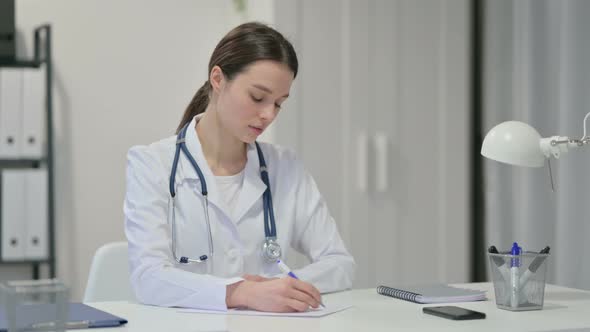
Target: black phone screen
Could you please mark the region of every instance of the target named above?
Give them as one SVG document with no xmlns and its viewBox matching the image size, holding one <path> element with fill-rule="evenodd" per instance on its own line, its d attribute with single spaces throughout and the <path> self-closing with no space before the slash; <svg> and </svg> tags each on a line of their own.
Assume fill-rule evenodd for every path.
<svg viewBox="0 0 590 332">
<path fill-rule="evenodd" d="M 483 319 L 486 317 L 485 313 L 480 312 L 467 309 L 455 306 L 440 306 L 436 307 L 424 307 L 423 310 L 424 313 L 455 320 L 460 320 Z"/>
</svg>

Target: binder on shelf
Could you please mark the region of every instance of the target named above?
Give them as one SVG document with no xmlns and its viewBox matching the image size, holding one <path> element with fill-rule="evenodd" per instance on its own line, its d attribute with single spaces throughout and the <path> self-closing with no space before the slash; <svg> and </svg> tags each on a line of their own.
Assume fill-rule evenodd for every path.
<svg viewBox="0 0 590 332">
<path fill-rule="evenodd" d="M 2 256 L 2 261 L 16 261 L 24 259 L 25 251 L 25 214 L 24 216 L 25 209 L 24 205 L 25 199 L 25 189 L 23 185 L 24 179 L 24 171 L 20 170 L 8 170 L 4 169 L 1 174 L 1 215 L 1 232 L 2 236 L 1 240 Z"/>
<path fill-rule="evenodd" d="M 44 140 L 45 136 L 44 127 L 44 112 L 46 104 L 45 75 L 45 65 L 38 68 L 28 68 L 24 69 L 23 74 L 22 129 L 20 140 L 21 148 L 21 157 L 35 159 L 39 159 L 43 156 Z"/>
<path fill-rule="evenodd" d="M 377 293 L 399 299 L 422 304 L 435 303 L 446 303 L 461 302 L 480 301 L 486 299 L 486 293 L 487 292 L 461 288 L 442 284 L 430 284 L 426 285 L 415 285 L 399 287 L 395 287 L 381 286 L 377 287 Z"/>
<path fill-rule="evenodd" d="M 25 200 L 25 236 L 24 255 L 26 259 L 37 260 L 43 260 L 48 258 L 48 202 L 47 171 L 44 167 L 39 169 L 34 169 L 26 170 L 24 176 Z"/>
<path fill-rule="evenodd" d="M 19 68 L 0 68 L 0 159 L 4 159 L 19 158 L 21 153 L 20 142 L 22 127 L 22 111 L 23 71 Z"/>
<path fill-rule="evenodd" d="M 40 169 L 3 169 L 1 180 L 1 217 L 0 221 L 2 228 L 1 233 L 2 261 L 35 260 L 44 260 L 48 258 L 48 202 L 47 171 L 44 167 Z"/>
</svg>

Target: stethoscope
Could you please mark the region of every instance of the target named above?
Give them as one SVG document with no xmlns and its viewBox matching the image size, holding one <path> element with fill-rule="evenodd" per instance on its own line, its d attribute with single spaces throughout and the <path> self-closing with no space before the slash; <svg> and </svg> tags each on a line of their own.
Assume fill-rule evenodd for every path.
<svg viewBox="0 0 590 332">
<path fill-rule="evenodd" d="M 171 171 L 169 187 L 170 193 L 170 198 L 168 204 L 168 221 L 171 225 L 172 231 L 172 251 L 174 259 L 178 262 L 183 264 L 192 263 L 199 263 L 206 262 L 214 253 L 211 227 L 208 209 L 208 193 L 205 178 L 200 168 L 195 160 L 188 150 L 185 142 L 186 132 L 190 123 L 182 128 L 178 134 L 176 144 L 176 149 Z M 176 194 L 175 181 L 176 172 L 181 150 L 197 172 L 201 185 L 201 191 L 203 198 L 203 208 L 205 212 L 205 219 L 208 232 L 208 246 L 209 250 L 208 255 L 203 254 L 198 258 L 190 258 L 186 256 L 182 256 L 178 257 L 176 251 L 177 243 L 175 217 L 175 198 Z M 260 168 L 260 175 L 263 182 L 267 188 L 263 194 L 264 227 L 265 231 L 265 239 L 262 250 L 262 255 L 265 260 L 270 263 L 274 263 L 281 258 L 282 253 L 280 245 L 276 240 L 276 229 L 270 185 L 266 163 L 259 144 L 255 142 L 259 160 Z"/>
</svg>

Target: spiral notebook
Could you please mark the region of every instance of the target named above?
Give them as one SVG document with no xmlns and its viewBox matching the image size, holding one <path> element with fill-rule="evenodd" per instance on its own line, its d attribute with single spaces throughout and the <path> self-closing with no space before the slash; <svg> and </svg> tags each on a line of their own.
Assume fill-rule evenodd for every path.
<svg viewBox="0 0 590 332">
<path fill-rule="evenodd" d="M 461 288 L 457 287 L 440 284 L 431 284 L 429 285 L 419 285 L 399 287 L 395 287 L 381 286 L 377 287 L 377 293 L 388 296 L 412 302 L 424 304 L 435 303 L 444 303 L 463 302 L 480 301 L 486 299 L 486 292 Z"/>
</svg>

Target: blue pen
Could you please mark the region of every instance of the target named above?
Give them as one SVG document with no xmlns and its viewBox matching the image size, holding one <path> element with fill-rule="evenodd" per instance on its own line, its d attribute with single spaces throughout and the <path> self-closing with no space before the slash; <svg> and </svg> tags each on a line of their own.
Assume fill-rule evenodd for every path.
<svg viewBox="0 0 590 332">
<path fill-rule="evenodd" d="M 285 263 L 278 259 L 277 262 L 277 264 L 279 268 L 282 272 L 295 279 L 300 280 Z M 322 301 L 320 301 L 320 305 L 324 308 L 325 308 L 325 306 Z"/>
<path fill-rule="evenodd" d="M 519 293 L 520 279 L 519 272 L 520 262 L 520 258 L 517 257 L 521 255 L 521 249 L 516 242 L 514 242 L 511 251 L 512 258 L 511 259 L 511 265 L 510 269 L 511 273 L 511 284 L 512 288 L 511 295 L 511 307 L 515 308 L 518 307 L 519 301 Z"/>
</svg>

